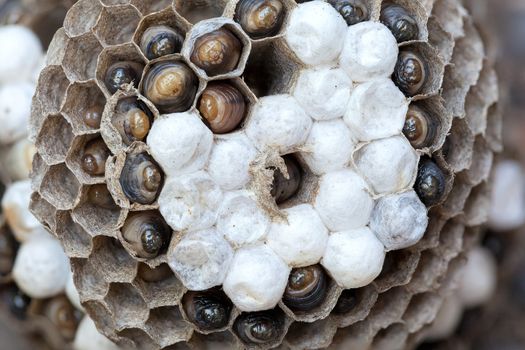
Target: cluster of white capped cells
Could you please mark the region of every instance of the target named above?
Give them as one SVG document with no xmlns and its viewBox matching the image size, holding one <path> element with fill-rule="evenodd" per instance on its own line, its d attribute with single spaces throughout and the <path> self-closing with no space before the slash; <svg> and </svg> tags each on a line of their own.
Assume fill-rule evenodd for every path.
<svg viewBox="0 0 525 350">
<path fill-rule="evenodd" d="M 284 32 L 285 42 L 303 64 L 303 69 L 293 89 L 287 94 L 260 97 L 251 109 L 243 128 L 228 135 L 213 135 L 194 111 L 163 116 L 154 123 L 147 140 L 152 154 L 165 171 L 167 179 L 159 199 L 160 211 L 170 226 L 183 237 L 168 251 L 169 264 L 185 286 L 192 290 L 202 290 L 221 285 L 228 296 L 241 311 L 256 311 L 274 308 L 283 295 L 291 269 L 321 263 L 334 280 L 343 288 L 358 288 L 371 283 L 381 272 L 386 252 L 411 246 L 421 239 L 428 225 L 427 210 L 412 189 L 417 173 L 419 157 L 402 133 L 409 101 L 390 79 L 397 60 L 398 46 L 395 38 L 384 25 L 371 21 L 349 26 L 333 7 L 322 1 L 309 1 L 293 9 Z M 282 210 L 283 217 L 273 217 L 262 208 L 258 186 L 251 186 L 255 160 L 274 153 L 282 155 L 295 154 L 319 180 L 313 201 Z"/>
</svg>

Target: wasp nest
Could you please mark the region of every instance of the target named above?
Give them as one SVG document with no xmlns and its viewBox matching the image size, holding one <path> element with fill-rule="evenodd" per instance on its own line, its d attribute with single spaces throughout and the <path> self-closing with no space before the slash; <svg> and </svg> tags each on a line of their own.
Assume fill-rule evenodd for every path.
<svg viewBox="0 0 525 350">
<path fill-rule="evenodd" d="M 330 345 L 395 348 L 418 341 L 419 330 L 432 320 L 475 233 L 485 218 L 487 183 L 493 152 L 499 149 L 496 76 L 485 56 L 482 38 L 459 0 L 395 1 L 352 0 L 308 1 L 275 0 L 207 1 L 80 0 L 70 9 L 62 29 L 54 36 L 33 102 L 32 132 L 38 151 L 34 161 L 32 209 L 36 216 L 61 239 L 70 257 L 82 304 L 103 333 L 118 343 L 146 349 L 205 348 L 221 345 L 227 348 L 322 348 Z"/>
</svg>

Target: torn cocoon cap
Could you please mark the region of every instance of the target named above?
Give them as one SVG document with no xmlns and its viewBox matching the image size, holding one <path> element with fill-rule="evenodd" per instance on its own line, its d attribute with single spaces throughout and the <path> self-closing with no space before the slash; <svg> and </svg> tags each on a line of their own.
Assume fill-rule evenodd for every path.
<svg viewBox="0 0 525 350">
<path fill-rule="evenodd" d="M 240 247 L 248 244 L 252 244 L 265 238 L 270 226 L 270 220 L 267 215 L 247 191 L 240 191 L 225 194 L 225 198 L 220 208 L 217 223 L 217 231 L 222 234 L 235 248 Z"/>
<path fill-rule="evenodd" d="M 30 180 L 25 180 L 23 181 L 15 182 L 8 187 L 2 199 L 2 208 L 5 218 L 15 237 L 20 242 L 24 242 L 34 237 L 49 236 L 47 232 L 29 210 L 29 207 L 31 199 L 31 184 Z"/>
<path fill-rule="evenodd" d="M 327 120 L 341 117 L 344 115 L 353 88 L 351 79 L 346 75 L 342 69 L 325 66 L 302 70 L 294 89 L 293 95 L 299 103 L 311 117 L 317 120 Z"/>
<path fill-rule="evenodd" d="M 339 285 L 345 288 L 357 288 L 365 286 L 372 282 L 381 272 L 385 257 L 385 253 L 383 245 L 370 230 L 368 227 L 334 233 L 329 238 L 324 256 L 321 263 Z"/>
<path fill-rule="evenodd" d="M 427 210 L 414 191 L 411 190 L 404 193 L 386 196 L 380 199 L 377 203 L 372 214 L 370 225 L 371 230 L 375 233 L 378 238 L 384 245 L 387 251 L 401 249 L 409 247 L 417 243 L 423 236 L 428 225 L 428 221 Z"/>
<path fill-rule="evenodd" d="M 366 21 L 348 27 L 345 37 L 343 49 L 340 58 L 340 65 L 354 82 L 363 82 L 382 77 L 385 78 L 389 77 L 394 71 L 399 51 L 397 41 L 388 28 L 381 23 Z"/>
<path fill-rule="evenodd" d="M 314 206 L 320 215 L 325 225 L 332 231 L 340 231 L 359 228 L 368 224 L 372 210 L 374 206 L 374 201 L 369 192 L 368 186 L 364 180 L 358 174 L 351 170 L 343 170 L 335 172 L 329 173 L 321 177 L 317 196 L 315 200 Z"/>
<path fill-rule="evenodd" d="M 208 165 L 208 171 L 213 180 L 225 190 L 233 190 L 240 189 L 248 183 L 250 179 L 249 169 L 250 165 L 255 159 L 257 152 L 254 146 L 244 133 L 236 133 L 234 134 L 217 138 L 214 146 L 210 155 L 210 159 Z"/>
<path fill-rule="evenodd" d="M 270 229 L 267 240 L 267 244 L 291 267 L 302 267 L 317 264 L 323 256 L 328 238 L 328 231 L 321 220 L 318 214 L 310 204 L 304 204 L 283 210 L 287 222 L 273 222 Z"/>
<path fill-rule="evenodd" d="M 304 150 L 300 153 L 302 158 L 314 174 L 321 175 L 328 172 L 342 169 L 347 166 L 350 162 L 352 154 L 355 148 L 355 142 L 350 130 L 341 119 L 334 120 L 314 122 L 312 128 L 303 148 Z"/>
<path fill-rule="evenodd" d="M 34 71 L 38 66 L 43 54 L 42 46 L 39 39 L 31 30 L 24 26 L 18 25 L 9 25 L 0 27 L 0 83 L 25 80 L 31 77 Z"/>
<path fill-rule="evenodd" d="M 381 78 L 359 85 L 352 93 L 344 118 L 345 121 L 349 126 L 359 141 L 369 141 L 401 134 L 405 121 L 409 103 L 404 95 L 390 79 L 385 78 Z"/>
<path fill-rule="evenodd" d="M 168 254 L 168 263 L 171 268 L 177 275 L 186 288 L 196 291 L 205 290 L 222 284 L 231 262 L 233 255 L 233 249 L 225 239 L 214 229 L 207 229 L 209 230 L 197 231 L 185 234 L 184 236 Z"/>
<path fill-rule="evenodd" d="M 150 147 L 151 153 L 155 159 L 162 167 L 166 174 L 171 175 L 179 175 L 193 172 L 202 169 L 208 160 L 209 155 L 213 144 L 213 134 L 203 123 L 195 112 L 187 112 L 170 114 L 156 120 L 151 129 L 147 139 L 147 143 Z"/>
<path fill-rule="evenodd" d="M 28 131 L 28 127 L 31 110 L 31 103 L 35 88 L 34 84 L 21 82 L 17 82 L 4 85 L 0 89 L 0 122 L 2 126 L 0 129 L 0 144 L 6 145 L 21 139 L 27 135 Z"/>
<path fill-rule="evenodd" d="M 246 133 L 259 149 L 273 148 L 278 150 L 282 154 L 290 153 L 300 146 L 304 143 L 312 125 L 312 120 L 292 96 L 288 95 L 275 95 L 261 98 L 253 108 L 246 127 Z"/>
<path fill-rule="evenodd" d="M 69 261 L 58 241 L 50 237 L 37 237 L 21 245 L 14 263 L 13 272 L 13 277 L 17 285 L 24 293 L 33 298 L 48 298 L 56 295 L 64 291 L 70 272 Z"/>
<path fill-rule="evenodd" d="M 218 208 L 223 200 L 223 194 L 220 188 L 205 171 L 200 171 L 192 174 L 179 177 L 168 178 L 162 190 L 158 200 L 159 209 L 168 224 L 174 229 L 179 231 L 186 230 L 200 230 L 208 228 L 214 225 L 216 221 Z"/>
<path fill-rule="evenodd" d="M 364 146 L 354 154 L 354 159 L 358 170 L 368 181 L 376 194 L 383 194 L 399 192 L 410 187 L 414 180 L 417 174 L 417 168 L 419 157 L 408 141 L 403 136 L 397 136 L 389 138 L 378 140 L 372 142 Z"/>
<path fill-rule="evenodd" d="M 77 329 L 74 340 L 73 347 L 76 350 L 119 350 L 119 347 L 113 343 L 111 341 L 98 331 L 93 321 L 89 316 L 85 316 L 80 323 Z"/>
<path fill-rule="evenodd" d="M 241 248 L 236 252 L 225 280 L 223 284 L 223 288 L 226 294 L 241 311 L 259 311 L 271 309 L 277 305 L 283 294 L 286 287 L 291 269 L 272 249 L 265 245 Z"/>
<path fill-rule="evenodd" d="M 320 1 L 314 1 L 306 3 L 300 4 L 292 12 L 285 33 L 285 39 L 289 47 L 303 63 L 310 65 L 317 65 L 329 63 L 335 61 L 340 53 L 342 48 L 347 26 L 346 22 L 334 8 L 327 3 Z"/>
</svg>

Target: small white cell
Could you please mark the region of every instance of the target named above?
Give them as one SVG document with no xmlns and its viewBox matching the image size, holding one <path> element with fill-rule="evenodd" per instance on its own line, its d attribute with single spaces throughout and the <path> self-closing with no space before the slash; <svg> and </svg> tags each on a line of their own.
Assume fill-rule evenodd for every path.
<svg viewBox="0 0 525 350">
<path fill-rule="evenodd" d="M 351 170 L 342 170 L 335 172 L 329 173 L 321 177 L 317 196 L 315 200 L 314 206 L 320 215 L 325 225 L 332 231 L 340 231 L 359 228 L 368 224 L 372 210 L 374 206 L 374 201 L 370 194 L 367 184 L 358 174 Z"/>
<path fill-rule="evenodd" d="M 412 189 L 410 191 L 400 194 L 391 195 L 381 198 L 374 209 L 370 224 L 370 228 L 384 245 L 388 251 L 403 249 L 411 246 L 415 244 L 423 237 L 428 225 L 427 209 Z"/>
<path fill-rule="evenodd" d="M 233 249 L 225 239 L 213 229 L 198 231 L 188 233 L 177 243 L 175 247 L 168 252 L 168 263 L 171 268 L 177 275 L 186 288 L 190 290 L 199 291 L 208 289 L 222 284 L 227 272 L 233 257 Z"/>
<path fill-rule="evenodd" d="M 2 85 L 0 88 L 0 122 L 2 126 L 0 129 L 0 144 L 6 145 L 21 139 L 28 134 L 28 127 L 31 110 L 32 97 L 35 91 L 35 87 L 33 83 L 17 82 Z"/>
<path fill-rule="evenodd" d="M 246 133 L 251 140 L 255 143 L 256 147 L 262 150 L 269 148 L 275 149 L 282 154 L 290 153 L 300 146 L 302 146 L 306 139 L 312 125 L 312 120 L 293 97 L 289 95 L 274 95 L 261 98 L 254 107 L 248 119 L 246 127 Z"/>
<path fill-rule="evenodd" d="M 384 246 L 369 229 L 365 227 L 353 230 L 338 232 L 331 235 L 328 241 L 325 253 L 321 263 L 326 269 L 338 284 L 344 288 L 359 288 L 367 285 L 373 281 L 381 272 L 385 256 Z"/>
<path fill-rule="evenodd" d="M 317 264 L 323 256 L 328 238 L 328 231 L 321 220 L 319 216 L 312 206 L 308 204 L 302 204 L 282 211 L 287 216 L 286 222 L 274 221 L 271 226 L 266 243 L 291 267 L 302 267 Z"/>
<path fill-rule="evenodd" d="M 159 209 L 166 221 L 173 229 L 178 231 L 187 230 L 199 230 L 208 228 L 214 225 L 217 219 L 217 212 L 223 198 L 223 194 L 220 188 L 210 177 L 206 172 L 201 171 L 193 174 L 178 177 L 168 178 L 162 190 L 158 200 L 159 205 Z"/>
</svg>

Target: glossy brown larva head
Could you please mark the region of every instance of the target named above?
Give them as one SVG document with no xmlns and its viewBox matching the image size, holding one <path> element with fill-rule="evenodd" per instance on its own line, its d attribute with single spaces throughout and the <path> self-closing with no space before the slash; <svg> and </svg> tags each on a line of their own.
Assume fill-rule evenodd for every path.
<svg viewBox="0 0 525 350">
<path fill-rule="evenodd" d="M 125 241 L 131 245 L 134 254 L 141 258 L 153 258 L 160 254 L 167 246 L 171 238 L 171 230 L 159 213 L 155 211 L 146 211 L 133 213 L 128 217 L 121 230 L 122 236 Z"/>
<path fill-rule="evenodd" d="M 282 321 L 282 317 L 275 312 L 271 311 L 267 311 L 263 312 L 245 313 L 236 319 L 233 328 L 236 333 L 243 342 L 247 344 L 265 344 L 273 342 L 280 338 L 284 329 L 284 325 Z"/>
<path fill-rule="evenodd" d="M 278 33 L 281 28 L 285 15 L 285 9 L 281 0 L 241 0 L 237 5 L 235 16 L 235 19 L 249 36 L 256 39 L 273 36 Z"/>
<path fill-rule="evenodd" d="M 104 184 L 98 184 L 92 186 L 88 189 L 88 193 L 87 198 L 89 203 L 97 207 L 105 209 L 114 210 L 119 208 L 115 203 L 106 185 Z"/>
<path fill-rule="evenodd" d="M 95 176 L 103 176 L 105 172 L 106 159 L 110 156 L 110 152 L 108 148 L 102 138 L 98 138 L 90 141 L 85 145 L 83 155 L 81 161 L 81 166 L 83 171 L 90 175 Z"/>
<path fill-rule="evenodd" d="M 241 41 L 229 30 L 225 28 L 220 29 L 204 34 L 196 40 L 190 58 L 195 65 L 205 71 L 210 76 L 214 76 L 228 73 L 234 70 L 237 66 L 241 57 L 242 45 Z"/>
<path fill-rule="evenodd" d="M 149 133 L 153 120 L 153 115 L 147 106 L 141 101 L 134 97 L 130 97 L 119 101 L 116 107 L 114 116 L 112 118 L 111 122 L 119 132 L 124 143 L 128 145 L 136 141 L 144 141 Z"/>
<path fill-rule="evenodd" d="M 414 105 L 411 105 L 407 114 L 403 130 L 404 135 L 407 138 L 414 148 L 419 149 L 431 146 L 435 140 L 439 132 L 439 122 L 434 118 L 425 110 Z"/>
<path fill-rule="evenodd" d="M 382 23 L 386 25 L 391 31 L 398 42 L 403 42 L 418 39 L 419 33 L 418 25 L 414 17 L 408 13 L 406 9 L 399 5 L 391 3 L 385 3 L 382 7 L 381 15 L 380 19 Z"/>
<path fill-rule="evenodd" d="M 86 125 L 94 129 L 96 129 L 100 128 L 100 125 L 102 117 L 103 110 L 103 106 L 95 105 L 86 109 L 85 113 L 83 115 L 83 120 Z"/>
<path fill-rule="evenodd" d="M 438 165 L 431 160 L 427 159 L 420 163 L 419 169 L 414 189 L 423 203 L 428 206 L 432 206 L 444 200 L 444 196 L 446 191 L 446 178 L 444 173 Z"/>
<path fill-rule="evenodd" d="M 137 86 L 140 79 L 143 66 L 136 62 L 126 61 L 124 62 L 119 62 L 115 63 L 109 67 L 106 73 L 104 80 L 106 86 L 110 93 L 114 93 L 120 89 L 123 85 L 127 84 L 131 84 Z"/>
<path fill-rule="evenodd" d="M 130 201 L 142 204 L 152 204 L 156 199 L 162 186 L 164 176 L 161 169 L 155 161 L 148 155 L 144 153 L 136 155 L 128 155 L 120 177 L 120 182 L 123 192 Z"/>
<path fill-rule="evenodd" d="M 294 196 L 300 188 L 302 177 L 302 173 L 301 168 L 297 160 L 292 156 L 283 156 L 288 173 L 288 178 L 277 168 L 274 172 L 274 178 L 271 190 L 271 195 L 275 200 L 277 204 L 282 203 Z"/>
<path fill-rule="evenodd" d="M 142 51 L 147 58 L 151 60 L 164 56 L 180 52 L 184 39 L 182 35 L 172 28 L 164 25 L 160 25 L 158 26 L 154 26 L 149 28 L 144 32 L 140 41 L 140 46 Z"/>
<path fill-rule="evenodd" d="M 55 297 L 49 300 L 46 304 L 44 310 L 44 314 L 55 326 L 64 338 L 69 341 L 75 337 L 76 330 L 81 318 L 81 313 L 75 309 L 75 308 L 69 301 L 66 296 L 62 295 L 61 296 Z"/>
<path fill-rule="evenodd" d="M 200 329 L 208 331 L 219 329 L 226 327 L 229 321 L 232 304 L 220 290 L 212 289 L 213 290 L 198 292 L 189 292 L 185 294 L 182 300 L 182 305 L 188 319 Z"/>
<path fill-rule="evenodd" d="M 369 11 L 365 1 L 361 0 L 329 0 L 328 2 L 337 10 L 346 21 L 348 25 L 353 25 L 365 21 L 369 19 Z"/>
<path fill-rule="evenodd" d="M 319 265 L 314 265 L 308 267 L 296 268 L 291 271 L 286 289 L 283 298 L 284 303 L 293 310 L 307 311 L 313 309 L 321 304 L 325 300 L 327 291 L 327 277 L 323 268 Z"/>
<path fill-rule="evenodd" d="M 212 131 L 217 134 L 222 134 L 230 132 L 237 128 L 244 118 L 246 113 L 246 103 L 242 94 L 238 89 L 229 83 L 221 82 L 210 83 L 201 95 L 198 105 L 199 111 Z"/>
<path fill-rule="evenodd" d="M 392 79 L 403 93 L 408 96 L 413 96 L 420 93 L 428 78 L 428 71 L 427 64 L 421 56 L 415 52 L 405 51 L 401 51 L 398 58 Z"/>
</svg>

